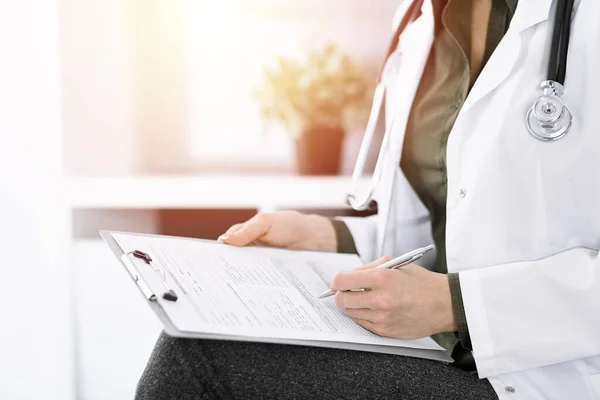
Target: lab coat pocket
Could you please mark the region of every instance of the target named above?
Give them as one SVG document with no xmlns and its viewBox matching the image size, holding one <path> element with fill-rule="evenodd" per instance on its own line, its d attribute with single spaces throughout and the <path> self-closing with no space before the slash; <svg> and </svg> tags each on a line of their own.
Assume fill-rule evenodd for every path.
<svg viewBox="0 0 600 400">
<path fill-rule="evenodd" d="M 587 365 L 587 370 L 589 374 L 590 384 L 592 392 L 595 396 L 596 399 L 600 400 L 600 355 L 589 358 L 585 360 Z"/>
<path fill-rule="evenodd" d="M 597 211 L 597 206 L 600 202 L 600 186 L 596 184 L 600 171 L 600 163 L 597 155 L 600 150 L 600 141 L 586 141 L 581 138 L 581 132 L 575 128 L 570 135 L 554 143 L 537 143 L 537 165 L 539 184 L 546 216 L 546 223 L 548 231 L 549 247 L 554 248 L 569 247 L 582 245 L 588 247 L 597 248 L 600 244 L 598 240 L 597 230 L 600 225 L 600 215 Z"/>
</svg>

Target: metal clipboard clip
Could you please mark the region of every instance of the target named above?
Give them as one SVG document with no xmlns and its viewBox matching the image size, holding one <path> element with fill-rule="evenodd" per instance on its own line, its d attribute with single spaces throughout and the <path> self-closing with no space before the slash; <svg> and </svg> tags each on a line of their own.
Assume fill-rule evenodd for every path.
<svg viewBox="0 0 600 400">
<path fill-rule="evenodd" d="M 170 288 L 166 280 L 166 272 L 155 264 L 149 254 L 143 252 L 138 250 L 135 250 L 122 255 L 122 259 L 134 281 L 136 282 L 148 300 L 152 301 L 156 301 L 156 296 L 152 291 L 148 285 L 142 278 L 139 272 L 130 257 L 131 256 L 142 260 L 151 267 L 153 271 L 160 274 L 161 280 L 163 285 L 166 290 L 162 295 L 162 298 L 166 300 L 175 302 L 178 298 L 177 294 Z"/>
</svg>

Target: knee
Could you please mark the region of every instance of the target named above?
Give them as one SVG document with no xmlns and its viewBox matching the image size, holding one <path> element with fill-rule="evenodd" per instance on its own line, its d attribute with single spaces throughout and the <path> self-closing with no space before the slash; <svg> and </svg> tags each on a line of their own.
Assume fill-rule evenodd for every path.
<svg viewBox="0 0 600 400">
<path fill-rule="evenodd" d="M 135 395 L 135 400 L 148 400 L 202 398 L 202 395 L 196 391 L 196 385 L 190 381 L 190 377 L 193 376 L 186 366 L 191 364 L 184 359 L 191 356 L 190 351 L 185 350 L 192 341 L 174 338 L 162 333 L 158 339 L 153 351 L 138 383 Z"/>
</svg>

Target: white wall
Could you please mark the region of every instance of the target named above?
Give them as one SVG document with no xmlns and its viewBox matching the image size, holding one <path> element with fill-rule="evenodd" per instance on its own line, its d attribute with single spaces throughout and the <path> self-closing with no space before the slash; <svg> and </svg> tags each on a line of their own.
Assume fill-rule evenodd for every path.
<svg viewBox="0 0 600 400">
<path fill-rule="evenodd" d="M 190 0 L 173 0 L 166 3 L 162 0 L 60 0 L 61 40 L 66 164 L 71 175 L 124 175 L 137 173 L 186 172 L 192 160 L 186 158 L 188 126 L 187 75 L 185 13 Z M 401 0 L 328 0 L 292 1 L 258 0 L 252 2 L 254 8 L 258 3 L 284 12 L 282 18 L 289 18 L 291 24 L 296 26 L 304 24 L 307 31 L 329 36 L 339 43 L 352 55 L 374 71 L 378 69 L 387 46 L 394 12 Z M 357 138 L 352 138 L 345 170 L 349 171 L 357 152 Z"/>
<path fill-rule="evenodd" d="M 71 262 L 74 268 L 74 297 L 78 300 L 74 306 L 76 318 L 75 322 L 77 377 L 77 400 L 131 400 L 134 396 L 135 388 L 161 330 L 161 324 L 148 306 L 129 276 L 107 246 L 100 240 L 80 240 L 73 245 Z"/>
<path fill-rule="evenodd" d="M 74 397 L 72 337 L 69 302 L 70 298 L 69 268 L 66 245 L 69 236 L 67 210 L 61 196 L 62 179 L 61 124 L 57 3 L 45 0 L 0 0 L 0 114 L 0 251 L 2 255 L 0 265 L 1 288 L 0 295 L 0 399 L 67 400 Z"/>
<path fill-rule="evenodd" d="M 60 41 L 62 61 L 61 75 L 65 139 L 66 168 L 69 173 L 79 175 L 117 175 L 135 172 L 134 126 L 133 77 L 133 57 L 131 53 L 131 36 L 133 31 L 130 18 L 131 0 L 58 0 L 60 7 Z"/>
</svg>

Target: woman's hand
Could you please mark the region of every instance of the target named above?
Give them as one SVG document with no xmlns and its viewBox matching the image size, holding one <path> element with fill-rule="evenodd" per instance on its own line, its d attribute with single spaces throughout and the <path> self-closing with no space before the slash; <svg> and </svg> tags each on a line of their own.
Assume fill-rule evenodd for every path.
<svg viewBox="0 0 600 400">
<path fill-rule="evenodd" d="M 389 260 L 389 258 L 382 258 L 355 270 L 337 273 L 332 282 L 331 289 L 337 291 L 335 298 L 336 305 L 343 308 L 354 321 L 367 329 L 381 336 L 408 339 L 420 338 L 438 333 L 456 330 L 456 323 L 452 307 L 449 283 L 446 275 L 432 272 L 414 264 L 393 270 L 373 268 Z M 361 292 L 350 292 L 348 289 L 367 288 L 371 290 Z"/>
<path fill-rule="evenodd" d="M 244 223 L 234 225 L 218 238 L 220 242 L 237 246 L 244 246 L 250 244 L 260 244 L 268 246 L 297 249 L 334 252 L 337 248 L 337 239 L 332 223 L 326 218 L 321 216 L 304 214 L 294 211 L 281 211 L 270 213 L 260 213 Z"/>
</svg>

